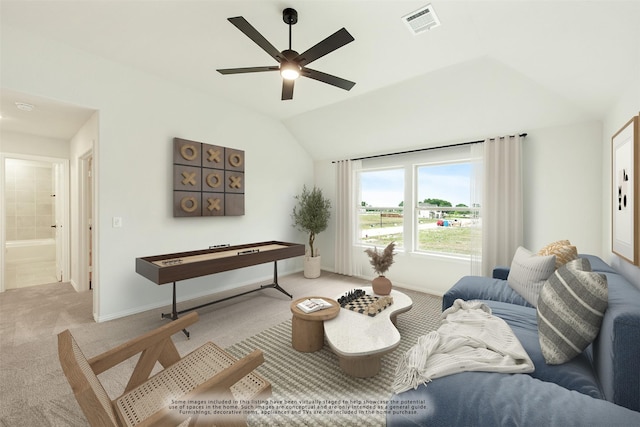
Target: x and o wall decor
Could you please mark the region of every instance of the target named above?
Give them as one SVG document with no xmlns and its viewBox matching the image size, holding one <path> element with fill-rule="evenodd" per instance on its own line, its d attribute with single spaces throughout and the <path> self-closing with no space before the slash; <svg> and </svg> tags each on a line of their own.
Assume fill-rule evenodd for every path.
<svg viewBox="0 0 640 427">
<path fill-rule="evenodd" d="M 244 170 L 245 158 L 244 151 L 225 147 L 178 138 L 174 138 L 173 161 L 174 190 L 173 207 L 174 217 L 215 216 L 235 216 L 244 215 L 244 204 L 245 182 Z"/>
</svg>

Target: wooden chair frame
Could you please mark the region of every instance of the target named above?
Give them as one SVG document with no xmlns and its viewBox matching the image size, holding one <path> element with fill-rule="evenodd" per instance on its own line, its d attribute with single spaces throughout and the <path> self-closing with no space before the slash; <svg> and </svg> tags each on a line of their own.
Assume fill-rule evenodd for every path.
<svg viewBox="0 0 640 427">
<path fill-rule="evenodd" d="M 85 415 L 92 426 L 119 426 L 130 425 L 123 417 L 116 406 L 116 402 L 137 387 L 147 383 L 157 362 L 161 364 L 165 370 L 175 364 L 179 364 L 182 360 L 171 337 L 197 321 L 199 317 L 195 311 L 155 330 L 151 331 L 87 360 L 77 346 L 69 330 L 65 330 L 58 335 L 58 352 L 61 365 L 77 400 Z M 217 347 L 226 357 L 235 361 L 183 396 L 182 400 L 203 398 L 207 396 L 225 396 L 232 398 L 231 387 L 264 362 L 262 350 L 255 350 L 244 358 L 237 360 Z M 219 418 L 215 420 L 210 417 L 181 415 L 181 417 L 167 407 L 158 411 L 138 425 L 142 426 L 147 425 L 159 426 L 185 424 L 189 421 L 189 425 L 208 425 L 229 426 L 246 425 L 246 420 Z M 122 395 L 113 400 L 109 398 L 96 376 L 138 354 L 140 356 Z M 267 398 L 271 392 L 271 386 L 267 381 L 257 376 L 262 382 L 259 398 Z"/>
</svg>

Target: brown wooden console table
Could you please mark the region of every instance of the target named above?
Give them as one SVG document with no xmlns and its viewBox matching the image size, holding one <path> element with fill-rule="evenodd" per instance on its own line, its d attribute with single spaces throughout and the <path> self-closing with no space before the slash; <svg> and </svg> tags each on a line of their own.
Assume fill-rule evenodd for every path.
<svg viewBox="0 0 640 427">
<path fill-rule="evenodd" d="M 185 252 L 160 255 L 136 258 L 136 272 L 159 285 L 173 283 L 172 313 L 162 313 L 162 318 L 177 319 L 179 314 L 194 310 L 267 288 L 273 288 L 292 298 L 292 296 L 278 284 L 277 269 L 277 261 L 304 255 L 306 250 L 303 244 L 274 241 L 264 242 Z M 274 262 L 273 283 L 228 297 L 178 311 L 176 303 L 176 283 L 179 281 L 246 267 L 260 264 Z M 189 334 L 185 329 L 184 334 L 189 338 Z"/>
</svg>

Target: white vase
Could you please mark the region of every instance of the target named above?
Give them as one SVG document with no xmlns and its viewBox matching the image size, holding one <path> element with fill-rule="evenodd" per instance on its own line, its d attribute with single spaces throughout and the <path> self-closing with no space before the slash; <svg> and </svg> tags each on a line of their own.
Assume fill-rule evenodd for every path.
<svg viewBox="0 0 640 427">
<path fill-rule="evenodd" d="M 305 256 L 304 261 L 304 278 L 319 278 L 321 271 L 320 265 L 321 267 L 321 256 L 317 256 L 313 257 Z"/>
</svg>

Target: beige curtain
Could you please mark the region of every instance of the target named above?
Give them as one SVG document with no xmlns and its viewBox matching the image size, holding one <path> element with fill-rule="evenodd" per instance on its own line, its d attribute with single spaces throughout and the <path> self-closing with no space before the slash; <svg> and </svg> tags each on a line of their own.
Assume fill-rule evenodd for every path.
<svg viewBox="0 0 640 427">
<path fill-rule="evenodd" d="M 354 185 L 354 175 L 361 167 L 361 161 L 344 160 L 336 162 L 337 183 L 336 194 L 336 210 L 335 208 L 336 222 L 335 255 L 335 272 L 341 274 L 351 276 L 355 275 L 354 256 L 354 246 L 357 223 L 355 215 L 355 210 L 357 201 Z"/>
<path fill-rule="evenodd" d="M 483 194 L 483 182 L 484 170 L 483 166 L 484 144 L 485 143 L 482 142 L 471 145 L 471 162 L 472 166 L 471 187 L 471 200 L 472 207 L 481 207 L 483 202 L 482 198 Z M 484 275 L 482 264 L 482 212 L 481 208 L 478 212 L 474 211 L 470 229 L 471 236 L 470 241 L 470 266 L 470 275 Z"/>
<path fill-rule="evenodd" d="M 482 221 L 482 260 L 481 275 L 490 276 L 493 267 L 498 265 L 509 266 L 513 256 L 518 246 L 522 245 L 523 239 L 523 206 L 522 183 L 522 163 L 521 158 L 523 137 L 517 136 L 508 136 L 484 140 L 483 145 L 483 172 L 481 213 Z"/>
</svg>

